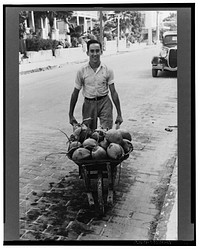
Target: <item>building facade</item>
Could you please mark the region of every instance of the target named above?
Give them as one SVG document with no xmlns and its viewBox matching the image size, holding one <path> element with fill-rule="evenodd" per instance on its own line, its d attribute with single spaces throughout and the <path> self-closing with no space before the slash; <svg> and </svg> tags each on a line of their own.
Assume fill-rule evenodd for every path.
<svg viewBox="0 0 200 250">
<path fill-rule="evenodd" d="M 92 30 L 94 24 L 98 19 L 98 12 L 96 11 L 75 11 L 73 12 L 73 16 L 66 21 L 62 20 L 58 20 L 54 17 L 52 30 L 51 30 L 48 17 L 43 17 L 37 18 L 34 11 L 29 11 L 28 13 L 28 17 L 25 21 L 25 27 L 26 31 L 25 38 L 29 35 L 31 34 L 35 34 L 40 37 L 44 39 L 47 39 L 51 37 L 54 40 L 60 40 L 67 39 L 70 43 L 70 25 L 77 26 L 81 26 L 82 32 L 83 33 L 89 31 L 87 30 Z"/>
<path fill-rule="evenodd" d="M 162 32 L 166 31 L 171 29 L 169 24 L 168 23 L 163 21 L 165 18 L 170 16 L 170 13 L 176 13 L 176 11 L 141 11 L 142 19 L 142 37 L 146 40 L 148 44 L 157 43 L 160 41 Z M 175 17 L 174 20 L 174 28 L 177 29 L 177 21 Z M 168 22 L 171 23 L 172 21 Z"/>
</svg>

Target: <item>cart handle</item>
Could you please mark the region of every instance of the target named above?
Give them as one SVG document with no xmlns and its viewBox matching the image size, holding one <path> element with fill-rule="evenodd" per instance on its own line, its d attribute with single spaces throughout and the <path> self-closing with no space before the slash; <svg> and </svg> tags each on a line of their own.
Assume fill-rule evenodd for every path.
<svg viewBox="0 0 200 250">
<path fill-rule="evenodd" d="M 115 128 L 117 129 L 115 130 L 120 129 L 120 123 L 116 123 L 116 127 Z"/>
</svg>

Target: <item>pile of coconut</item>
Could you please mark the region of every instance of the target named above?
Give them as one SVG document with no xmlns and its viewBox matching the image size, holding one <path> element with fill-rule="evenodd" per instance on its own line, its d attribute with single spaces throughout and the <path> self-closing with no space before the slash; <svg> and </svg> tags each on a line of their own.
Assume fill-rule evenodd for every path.
<svg viewBox="0 0 200 250">
<path fill-rule="evenodd" d="M 97 130 L 92 131 L 84 124 L 78 124 L 74 129 L 73 134 L 69 137 L 68 144 L 68 154 L 67 152 L 68 157 L 74 161 L 89 160 L 107 160 L 105 159 L 119 160 L 123 159 L 125 155 L 126 157 L 133 149 L 131 141 L 132 139 L 130 134 L 127 130 L 123 129 L 114 129 L 106 130 L 101 128 L 95 129 Z"/>
</svg>

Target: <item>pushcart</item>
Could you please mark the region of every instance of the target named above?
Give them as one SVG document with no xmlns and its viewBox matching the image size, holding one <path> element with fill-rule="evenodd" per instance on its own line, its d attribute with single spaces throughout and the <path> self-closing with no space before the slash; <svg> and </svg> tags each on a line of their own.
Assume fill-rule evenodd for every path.
<svg viewBox="0 0 200 250">
<path fill-rule="evenodd" d="M 113 195 L 116 178 L 118 171 L 120 174 L 121 166 L 122 162 L 128 158 L 133 149 L 132 143 L 130 141 L 129 150 L 119 159 L 109 159 L 111 158 L 103 159 L 97 159 L 99 160 L 92 159 L 82 160 L 76 161 L 72 160 L 72 155 L 76 147 L 71 149 L 69 147 L 67 155 L 69 159 L 73 161 L 79 168 L 79 175 L 84 181 L 85 186 L 87 194 L 88 202 L 91 207 L 95 205 L 94 199 L 92 194 L 91 181 L 92 179 L 96 179 L 96 186 L 98 199 L 98 207 L 101 213 L 104 214 L 105 208 L 105 203 L 109 206 L 113 206 Z M 107 179 L 107 183 L 108 190 L 105 192 L 104 179 Z M 116 129 L 120 128 L 119 124 L 116 124 Z M 104 199 L 106 192 L 108 197 Z M 87 118 L 90 119 L 92 118 Z"/>
<path fill-rule="evenodd" d="M 133 150 L 131 149 L 128 154 L 124 155 L 121 159 L 117 160 L 112 159 L 96 160 L 88 160 L 74 161 L 79 167 L 79 174 L 84 181 L 85 186 L 87 194 L 88 202 L 90 206 L 94 206 L 95 204 L 94 199 L 92 193 L 91 185 L 91 181 L 92 179 L 96 179 L 98 202 L 98 207 L 101 214 L 104 214 L 105 210 L 105 205 L 112 206 L 113 204 L 113 196 L 114 188 L 116 180 L 117 173 L 121 168 L 122 161 L 123 161 L 129 157 L 129 153 Z M 104 179 L 107 178 L 108 182 L 108 192 L 105 192 L 104 185 Z M 104 192 L 107 193 L 107 199 L 104 199 Z"/>
</svg>

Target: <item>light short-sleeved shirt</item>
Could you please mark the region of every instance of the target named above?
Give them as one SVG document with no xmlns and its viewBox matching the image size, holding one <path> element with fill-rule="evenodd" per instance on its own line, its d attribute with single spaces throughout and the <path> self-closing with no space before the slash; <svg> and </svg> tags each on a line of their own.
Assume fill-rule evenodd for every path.
<svg viewBox="0 0 200 250">
<path fill-rule="evenodd" d="M 89 98 L 95 98 L 95 97 L 107 95 L 109 91 L 108 86 L 109 85 L 113 83 L 114 83 L 114 75 L 113 71 L 104 64 L 102 62 L 96 72 L 92 69 L 89 63 L 88 63 L 79 69 L 77 73 L 75 81 L 75 87 L 80 90 L 82 89 L 83 96 Z"/>
</svg>

